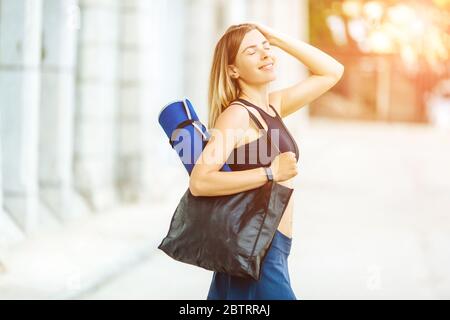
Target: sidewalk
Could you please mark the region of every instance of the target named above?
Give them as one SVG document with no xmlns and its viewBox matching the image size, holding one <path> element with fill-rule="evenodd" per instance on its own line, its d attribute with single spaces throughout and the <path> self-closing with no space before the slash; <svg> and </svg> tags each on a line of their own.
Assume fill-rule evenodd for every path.
<svg viewBox="0 0 450 320">
<path fill-rule="evenodd" d="M 160 241 L 167 230 L 170 221 L 169 212 L 174 209 L 169 206 L 161 206 L 137 205 L 118 208 L 111 212 L 95 214 L 89 218 L 64 228 L 48 233 L 43 234 L 36 238 L 30 238 L 19 245 L 12 248 L 2 257 L 5 270 L 0 275 L 0 300 L 7 299 L 58 299 L 75 298 L 113 279 L 136 264 L 148 258 L 153 256 Z M 161 212 L 167 212 L 167 216 L 163 216 Z"/>
</svg>

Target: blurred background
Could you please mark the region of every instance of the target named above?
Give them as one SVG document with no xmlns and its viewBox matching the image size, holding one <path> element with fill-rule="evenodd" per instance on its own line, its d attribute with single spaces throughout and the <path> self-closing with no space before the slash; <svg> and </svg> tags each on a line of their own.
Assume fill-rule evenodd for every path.
<svg viewBox="0 0 450 320">
<path fill-rule="evenodd" d="M 450 299 L 450 27 L 450 1 L 269 0 L 0 0 L 0 256 L 0 299 L 206 299 L 212 275 L 210 271 L 174 261 L 156 248 L 166 234 L 177 203 L 188 187 L 188 175 L 158 123 L 158 113 L 165 104 L 186 97 L 192 101 L 201 120 L 206 124 L 208 78 L 215 44 L 229 25 L 253 19 L 318 47 L 345 65 L 345 74 L 338 84 L 309 105 L 284 119 L 300 147 L 299 173 L 295 183 L 293 247 L 288 261 L 293 288 L 300 299 Z M 307 66 L 275 47 L 278 58 L 277 80 L 271 83 L 271 90 L 288 86 L 309 76 Z"/>
</svg>

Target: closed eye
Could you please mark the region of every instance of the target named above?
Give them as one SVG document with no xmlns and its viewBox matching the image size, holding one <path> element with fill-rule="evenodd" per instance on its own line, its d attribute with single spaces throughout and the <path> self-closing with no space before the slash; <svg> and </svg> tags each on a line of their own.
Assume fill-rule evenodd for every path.
<svg viewBox="0 0 450 320">
<path fill-rule="evenodd" d="M 249 55 L 252 55 L 256 53 L 256 51 L 249 51 Z M 271 50 L 271 47 L 265 47 L 264 49 L 268 51 Z"/>
</svg>

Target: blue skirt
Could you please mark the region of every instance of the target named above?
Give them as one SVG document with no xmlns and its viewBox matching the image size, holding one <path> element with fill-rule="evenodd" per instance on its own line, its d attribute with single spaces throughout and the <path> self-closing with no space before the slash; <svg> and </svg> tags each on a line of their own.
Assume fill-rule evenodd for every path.
<svg viewBox="0 0 450 320">
<path fill-rule="evenodd" d="M 288 258 L 293 240 L 277 230 L 261 268 L 261 276 L 259 281 L 230 275 L 218 272 L 214 272 L 208 295 L 206 300 L 297 300 L 297 299 L 291 287 L 290 279 L 288 269 Z"/>
</svg>

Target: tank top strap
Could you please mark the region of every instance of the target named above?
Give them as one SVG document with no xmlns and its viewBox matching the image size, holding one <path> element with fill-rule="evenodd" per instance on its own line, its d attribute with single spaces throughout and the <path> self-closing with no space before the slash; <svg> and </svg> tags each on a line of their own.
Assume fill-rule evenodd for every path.
<svg viewBox="0 0 450 320">
<path fill-rule="evenodd" d="M 275 115 L 274 119 L 275 118 L 281 119 L 281 116 L 279 115 L 277 110 L 270 104 L 269 103 L 269 107 L 274 111 Z"/>
<path fill-rule="evenodd" d="M 256 124 L 259 129 L 264 129 L 262 130 L 266 131 L 265 129 L 257 117 L 245 107 L 246 106 L 240 105 L 242 106 L 246 109 L 250 117 Z"/>
<path fill-rule="evenodd" d="M 237 98 L 236 100 L 243 103 L 248 106 L 252 107 L 258 110 L 259 114 L 268 122 L 273 123 L 271 122 L 279 120 L 278 113 L 275 109 L 270 103 L 269 106 L 273 111 L 274 109 L 274 116 L 270 115 L 267 111 L 256 105 L 246 100 L 241 98 Z"/>
<path fill-rule="evenodd" d="M 248 110 L 248 108 L 238 103 L 236 104 L 243 106 L 247 111 L 251 119 L 255 122 L 259 129 L 262 129 L 264 132 L 264 136 L 268 137 L 267 138 L 268 146 L 269 147 L 271 151 L 272 146 L 273 147 L 279 152 L 277 153 L 281 153 L 279 147 L 272 143 L 272 140 L 268 131 L 270 129 L 266 130 L 258 119 L 252 112 Z"/>
</svg>

